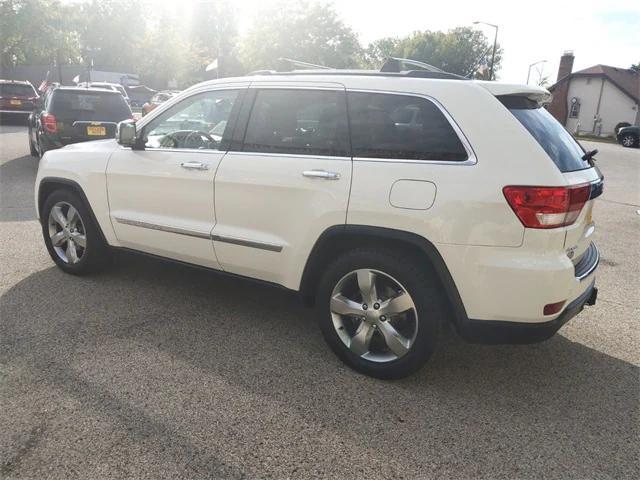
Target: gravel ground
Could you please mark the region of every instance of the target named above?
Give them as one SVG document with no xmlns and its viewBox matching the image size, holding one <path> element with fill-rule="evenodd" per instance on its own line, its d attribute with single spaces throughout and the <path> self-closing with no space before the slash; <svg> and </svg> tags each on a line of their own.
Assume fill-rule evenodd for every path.
<svg viewBox="0 0 640 480">
<path fill-rule="evenodd" d="M 601 150 L 597 161 L 606 177 L 605 193 L 595 208 L 598 242 L 603 258 L 598 274 L 599 304 L 582 312 L 548 342 L 530 346 L 470 346 L 449 331 L 427 368 L 407 380 L 384 382 L 364 377 L 343 366 L 326 347 L 310 315 L 292 293 L 123 253 L 105 273 L 86 278 L 71 277 L 54 267 L 45 250 L 35 218 L 32 188 L 38 161 L 28 156 L 25 127 L 4 125 L 0 130 L 0 426 L 0 478 L 465 478 L 640 478 L 639 407 L 640 377 L 639 318 L 640 151 L 609 144 L 587 144 Z"/>
</svg>

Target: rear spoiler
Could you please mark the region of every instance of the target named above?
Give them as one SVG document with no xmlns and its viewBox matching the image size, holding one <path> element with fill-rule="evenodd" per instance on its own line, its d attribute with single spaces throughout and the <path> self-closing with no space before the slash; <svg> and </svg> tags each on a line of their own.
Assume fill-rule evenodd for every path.
<svg viewBox="0 0 640 480">
<path fill-rule="evenodd" d="M 495 82 L 483 81 L 475 81 L 481 86 L 487 90 L 495 96 L 514 96 L 525 97 L 542 105 L 550 102 L 552 97 L 550 92 L 546 89 L 542 87 L 516 84 L 507 84 Z"/>
</svg>

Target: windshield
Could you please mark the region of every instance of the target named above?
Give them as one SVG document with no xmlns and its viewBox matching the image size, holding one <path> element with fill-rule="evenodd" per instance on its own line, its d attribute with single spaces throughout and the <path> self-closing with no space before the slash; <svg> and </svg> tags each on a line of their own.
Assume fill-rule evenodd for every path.
<svg viewBox="0 0 640 480">
<path fill-rule="evenodd" d="M 99 121 L 118 122 L 132 117 L 131 110 L 122 96 L 116 93 L 98 92 L 84 92 L 56 90 L 52 99 L 52 104 L 50 110 L 53 114 L 62 118 L 67 118 L 76 121 Z"/>
<path fill-rule="evenodd" d="M 498 98 L 530 133 L 554 162 L 561 172 L 568 172 L 590 168 L 590 164 L 581 158 L 586 152 L 569 133 L 546 109 L 541 107 L 535 102 L 523 97 L 505 96 Z"/>
<path fill-rule="evenodd" d="M 30 85 L 18 84 L 0 84 L 0 96 L 16 96 L 33 97 L 37 96 L 34 90 Z"/>
</svg>

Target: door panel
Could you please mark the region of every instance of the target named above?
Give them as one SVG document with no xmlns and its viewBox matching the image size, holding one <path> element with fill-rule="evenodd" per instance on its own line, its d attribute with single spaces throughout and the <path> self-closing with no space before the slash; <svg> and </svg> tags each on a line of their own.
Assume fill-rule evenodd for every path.
<svg viewBox="0 0 640 480">
<path fill-rule="evenodd" d="M 140 142 L 145 144 L 145 150 L 117 149 L 110 159 L 107 171 L 107 184 L 112 225 L 119 242 L 122 246 L 212 268 L 220 268 L 216 258 L 211 233 L 216 221 L 214 206 L 214 179 L 216 170 L 227 148 L 222 148 L 231 132 L 225 126 L 230 122 L 232 110 L 239 108 L 239 90 L 223 88 L 211 91 L 198 92 L 180 101 L 142 126 Z"/>
<path fill-rule="evenodd" d="M 297 289 L 304 264 L 317 238 L 330 226 L 344 224 L 348 198 L 351 173 L 351 158 L 301 157 L 229 152 L 222 161 L 216 177 L 216 209 L 219 220 L 214 229 L 214 242 L 217 256 L 224 270 L 273 282 Z M 304 171 L 321 170 L 337 173 L 341 177 L 336 180 L 302 176 Z M 253 242 L 253 246 L 246 243 Z"/>
<path fill-rule="evenodd" d="M 213 233 L 217 257 L 224 270 L 261 279 L 297 289 L 308 256 L 316 240 L 326 228 L 345 223 L 351 177 L 352 164 L 348 145 L 345 88 L 307 85 L 304 89 L 262 86 L 251 94 L 250 115 L 241 113 L 239 122 L 246 131 L 243 144 L 223 157 L 216 176 L 215 197 L 217 220 Z"/>
<path fill-rule="evenodd" d="M 112 155 L 108 169 L 108 188 L 111 220 L 117 237 L 122 246 L 205 266 L 219 268 L 209 235 L 215 223 L 214 202 L 214 174 L 224 152 L 157 151 L 153 150 L 139 151 L 121 148 Z M 186 169 L 180 165 L 187 162 L 196 162 L 206 166 L 205 170 Z"/>
</svg>

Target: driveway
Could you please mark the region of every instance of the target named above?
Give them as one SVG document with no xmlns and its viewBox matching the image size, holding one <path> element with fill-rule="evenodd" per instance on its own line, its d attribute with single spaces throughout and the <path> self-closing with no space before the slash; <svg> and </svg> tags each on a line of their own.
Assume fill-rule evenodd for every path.
<svg viewBox="0 0 640 480">
<path fill-rule="evenodd" d="M 605 192 L 595 208 L 596 240 L 603 256 L 598 275 L 598 306 L 587 309 L 547 342 L 529 346 L 482 346 L 466 344 L 449 331 L 428 366 L 410 379 L 390 382 L 364 377 L 343 366 L 325 345 L 310 313 L 292 293 L 129 254 L 118 254 L 113 265 L 102 274 L 77 279 L 54 267 L 44 248 L 33 205 L 33 183 L 38 161 L 28 156 L 25 127 L 3 126 L 0 131 L 0 423 L 0 478 L 368 478 L 640 478 L 639 351 L 640 234 L 640 151 L 607 144 L 587 144 L 600 150 L 598 164 L 606 176 Z"/>
</svg>

